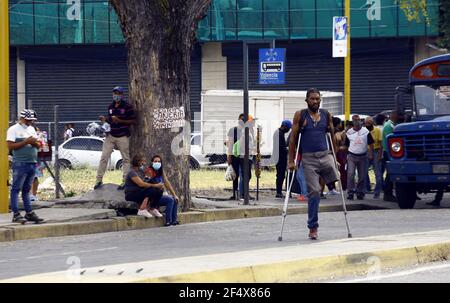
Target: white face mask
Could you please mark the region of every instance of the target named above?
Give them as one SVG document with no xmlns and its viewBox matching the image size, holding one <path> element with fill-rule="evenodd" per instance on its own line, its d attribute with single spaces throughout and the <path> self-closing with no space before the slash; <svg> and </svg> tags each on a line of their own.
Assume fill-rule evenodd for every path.
<svg viewBox="0 0 450 303">
<path fill-rule="evenodd" d="M 154 168 L 152 169 L 159 170 L 161 167 L 161 163 L 159 162 L 153 162 L 152 167 Z"/>
</svg>

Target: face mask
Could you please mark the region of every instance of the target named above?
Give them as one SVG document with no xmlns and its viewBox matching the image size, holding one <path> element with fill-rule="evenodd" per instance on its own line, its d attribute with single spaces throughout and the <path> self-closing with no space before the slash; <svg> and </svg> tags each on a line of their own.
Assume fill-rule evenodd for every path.
<svg viewBox="0 0 450 303">
<path fill-rule="evenodd" d="M 118 102 L 122 100 L 122 96 L 120 95 L 113 95 L 113 100 L 116 102 Z"/>
<path fill-rule="evenodd" d="M 140 168 L 143 172 L 145 169 L 145 165 L 141 165 Z"/>
<path fill-rule="evenodd" d="M 161 168 L 161 163 L 159 162 L 154 162 L 152 165 L 153 169 L 158 170 Z"/>
</svg>

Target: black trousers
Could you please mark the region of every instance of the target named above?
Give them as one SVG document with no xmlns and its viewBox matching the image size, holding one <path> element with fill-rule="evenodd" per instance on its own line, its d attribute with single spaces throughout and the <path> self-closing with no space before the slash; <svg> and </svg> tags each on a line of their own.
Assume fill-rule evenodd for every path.
<svg viewBox="0 0 450 303">
<path fill-rule="evenodd" d="M 238 192 L 239 178 L 239 169 L 244 167 L 244 159 L 233 156 L 232 157 L 232 166 L 237 176 L 235 180 L 233 180 L 233 194 L 234 196 L 237 190 Z M 249 181 L 251 178 L 251 172 L 252 160 L 253 159 L 249 158 Z"/>
<path fill-rule="evenodd" d="M 150 202 L 150 206 L 151 208 L 155 208 L 159 207 L 159 202 L 163 194 L 163 191 L 159 189 L 151 187 L 152 188 L 142 188 L 142 189 L 138 191 L 128 192 L 125 194 L 125 199 L 128 201 L 132 201 L 138 203 L 139 205 L 142 204 L 143 200 L 148 197 Z"/>
<path fill-rule="evenodd" d="M 277 164 L 276 165 L 276 193 L 278 194 L 282 194 L 282 189 L 284 182 L 286 174 L 287 164 L 287 155 L 282 155 L 278 156 L 280 157 Z"/>
</svg>

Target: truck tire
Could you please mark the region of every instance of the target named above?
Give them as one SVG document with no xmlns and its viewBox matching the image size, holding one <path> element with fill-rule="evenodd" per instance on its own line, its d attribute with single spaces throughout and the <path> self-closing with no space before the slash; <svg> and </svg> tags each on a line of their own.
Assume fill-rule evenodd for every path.
<svg viewBox="0 0 450 303">
<path fill-rule="evenodd" d="M 402 209 L 413 209 L 416 201 L 416 192 L 415 187 L 413 184 L 403 183 L 396 183 L 396 193 L 398 204 L 401 210 Z"/>
</svg>

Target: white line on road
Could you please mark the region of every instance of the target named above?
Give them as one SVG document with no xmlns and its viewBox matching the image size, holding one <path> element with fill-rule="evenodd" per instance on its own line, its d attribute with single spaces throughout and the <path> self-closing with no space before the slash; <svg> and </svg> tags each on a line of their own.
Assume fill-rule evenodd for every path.
<svg viewBox="0 0 450 303">
<path fill-rule="evenodd" d="M 429 271 L 439 269 L 450 268 L 450 264 L 439 264 L 441 265 L 437 265 L 422 267 L 416 269 L 408 270 L 390 274 L 380 275 L 375 275 L 363 278 L 350 280 L 342 281 L 337 282 L 339 283 L 354 283 L 370 281 L 386 279 L 390 278 L 406 276 L 415 274 L 421 272 Z"/>
<path fill-rule="evenodd" d="M 104 248 L 89 250 L 78 251 L 72 252 L 65 252 L 57 254 L 42 255 L 36 256 L 31 256 L 25 258 L 27 259 L 36 259 L 52 257 L 64 256 L 71 255 L 75 255 L 85 253 L 95 252 L 113 250 L 118 249 L 118 247 L 107 247 L 109 248 Z M 0 262 L 3 263 L 13 261 L 13 259 L 8 259 L 10 260 L 4 260 Z"/>
</svg>

